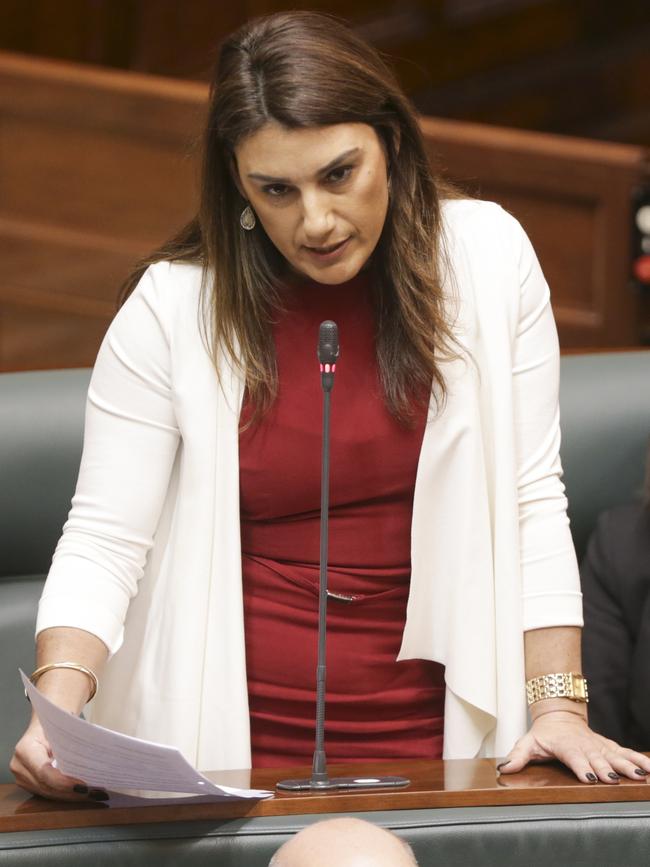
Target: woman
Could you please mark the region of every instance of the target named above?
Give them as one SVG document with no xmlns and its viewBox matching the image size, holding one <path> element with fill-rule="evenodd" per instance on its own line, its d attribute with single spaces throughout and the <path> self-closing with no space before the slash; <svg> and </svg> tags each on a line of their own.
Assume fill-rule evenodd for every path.
<svg viewBox="0 0 650 867">
<path fill-rule="evenodd" d="M 87 713 L 93 720 L 137 736 L 174 744 L 202 769 L 304 763 L 311 757 L 318 547 L 320 388 L 313 364 L 318 323 L 327 317 L 339 321 L 342 350 L 333 403 L 331 574 L 327 743 L 329 760 L 441 756 L 450 758 L 510 754 L 503 771 L 520 770 L 528 761 L 558 757 L 585 782 L 646 774 L 650 761 L 589 731 L 583 702 L 547 696 L 545 674 L 579 671 L 580 594 L 560 475 L 557 405 L 557 341 L 546 284 L 520 224 L 494 204 L 464 200 L 431 176 L 414 113 L 376 53 L 331 18 L 309 13 L 286 13 L 255 21 L 225 41 L 219 57 L 207 125 L 200 213 L 184 232 L 150 258 L 127 286 L 128 299 L 107 332 L 90 385 L 84 449 L 78 487 L 39 608 L 37 684 L 56 702 L 78 713 L 102 680 Z M 12 767 L 21 786 L 52 797 L 75 798 L 74 782 L 53 770 L 36 720 L 17 747 Z M 525 678 L 534 694 L 532 729 L 526 734 Z"/>
</svg>

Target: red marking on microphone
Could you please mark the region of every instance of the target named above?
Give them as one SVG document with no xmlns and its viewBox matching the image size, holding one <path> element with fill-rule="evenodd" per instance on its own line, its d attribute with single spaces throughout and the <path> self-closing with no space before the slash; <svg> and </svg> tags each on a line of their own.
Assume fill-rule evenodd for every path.
<svg viewBox="0 0 650 867">
<path fill-rule="evenodd" d="M 331 372 L 334 373 L 336 369 L 336 364 L 333 364 L 331 367 Z"/>
<path fill-rule="evenodd" d="M 323 373 L 324 371 L 324 366 L 321 362 L 320 367 L 320 372 Z"/>
<path fill-rule="evenodd" d="M 325 366 L 325 372 L 328 373 L 330 372 L 330 367 L 331 367 L 329 363 L 326 363 Z"/>
</svg>

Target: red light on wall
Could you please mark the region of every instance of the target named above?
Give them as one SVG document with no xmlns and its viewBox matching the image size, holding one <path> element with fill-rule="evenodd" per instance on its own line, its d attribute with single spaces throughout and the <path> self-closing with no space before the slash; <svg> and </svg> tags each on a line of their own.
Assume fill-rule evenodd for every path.
<svg viewBox="0 0 650 867">
<path fill-rule="evenodd" d="M 645 255 L 637 258 L 633 264 L 633 272 L 636 279 L 641 283 L 650 285 L 650 255 Z"/>
</svg>

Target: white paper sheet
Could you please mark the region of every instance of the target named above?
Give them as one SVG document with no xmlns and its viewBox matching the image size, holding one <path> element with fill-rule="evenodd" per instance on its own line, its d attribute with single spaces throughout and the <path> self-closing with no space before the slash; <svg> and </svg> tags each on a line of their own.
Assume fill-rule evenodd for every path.
<svg viewBox="0 0 650 867">
<path fill-rule="evenodd" d="M 188 793 L 221 797 L 228 799 L 235 797 L 257 799 L 271 797 L 273 793 L 265 790 L 241 789 L 216 784 L 192 767 L 178 749 L 128 736 L 90 723 L 52 703 L 34 687 L 24 673 L 20 671 L 24 687 L 46 735 L 56 761 L 56 767 L 63 773 L 81 780 L 89 786 L 113 790 L 145 790 L 153 792 Z"/>
</svg>

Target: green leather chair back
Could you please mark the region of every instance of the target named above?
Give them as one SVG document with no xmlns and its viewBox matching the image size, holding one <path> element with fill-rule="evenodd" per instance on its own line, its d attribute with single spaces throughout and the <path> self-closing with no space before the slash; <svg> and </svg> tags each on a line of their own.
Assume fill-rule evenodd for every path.
<svg viewBox="0 0 650 867">
<path fill-rule="evenodd" d="M 12 780 L 8 765 L 13 748 L 29 719 L 29 707 L 20 689 L 17 670 L 19 666 L 29 673 L 34 667 L 34 629 L 37 605 L 55 546 L 69 510 L 81 454 L 85 400 L 90 374 L 88 369 L 0 374 L 0 688 L 2 699 L 0 718 L 0 783 Z"/>
<path fill-rule="evenodd" d="M 650 350 L 631 352 L 612 352 L 562 356 L 560 402 L 562 437 L 561 451 L 573 538 L 579 558 L 584 554 L 587 540 L 601 511 L 629 501 L 642 492 L 646 454 L 650 437 Z"/>
<path fill-rule="evenodd" d="M 421 867 L 546 867 L 550 864 L 590 867 L 647 867 L 650 848 L 650 801 L 619 803 L 524 805 L 485 807 L 468 807 L 358 812 L 357 816 L 396 833 L 411 845 Z M 6 832 L 0 835 L 0 867 L 85 867 L 89 863 L 109 867 L 137 867 L 141 865 L 173 867 L 266 867 L 279 846 L 301 829 L 317 821 L 336 817 L 335 812 L 329 814 L 295 815 L 226 820 L 86 827 L 45 831 Z"/>
<path fill-rule="evenodd" d="M 48 571 L 53 551 L 69 510 L 81 454 L 85 401 L 90 375 L 88 369 L 0 374 L 0 536 L 0 577 L 43 574 Z"/>
</svg>

